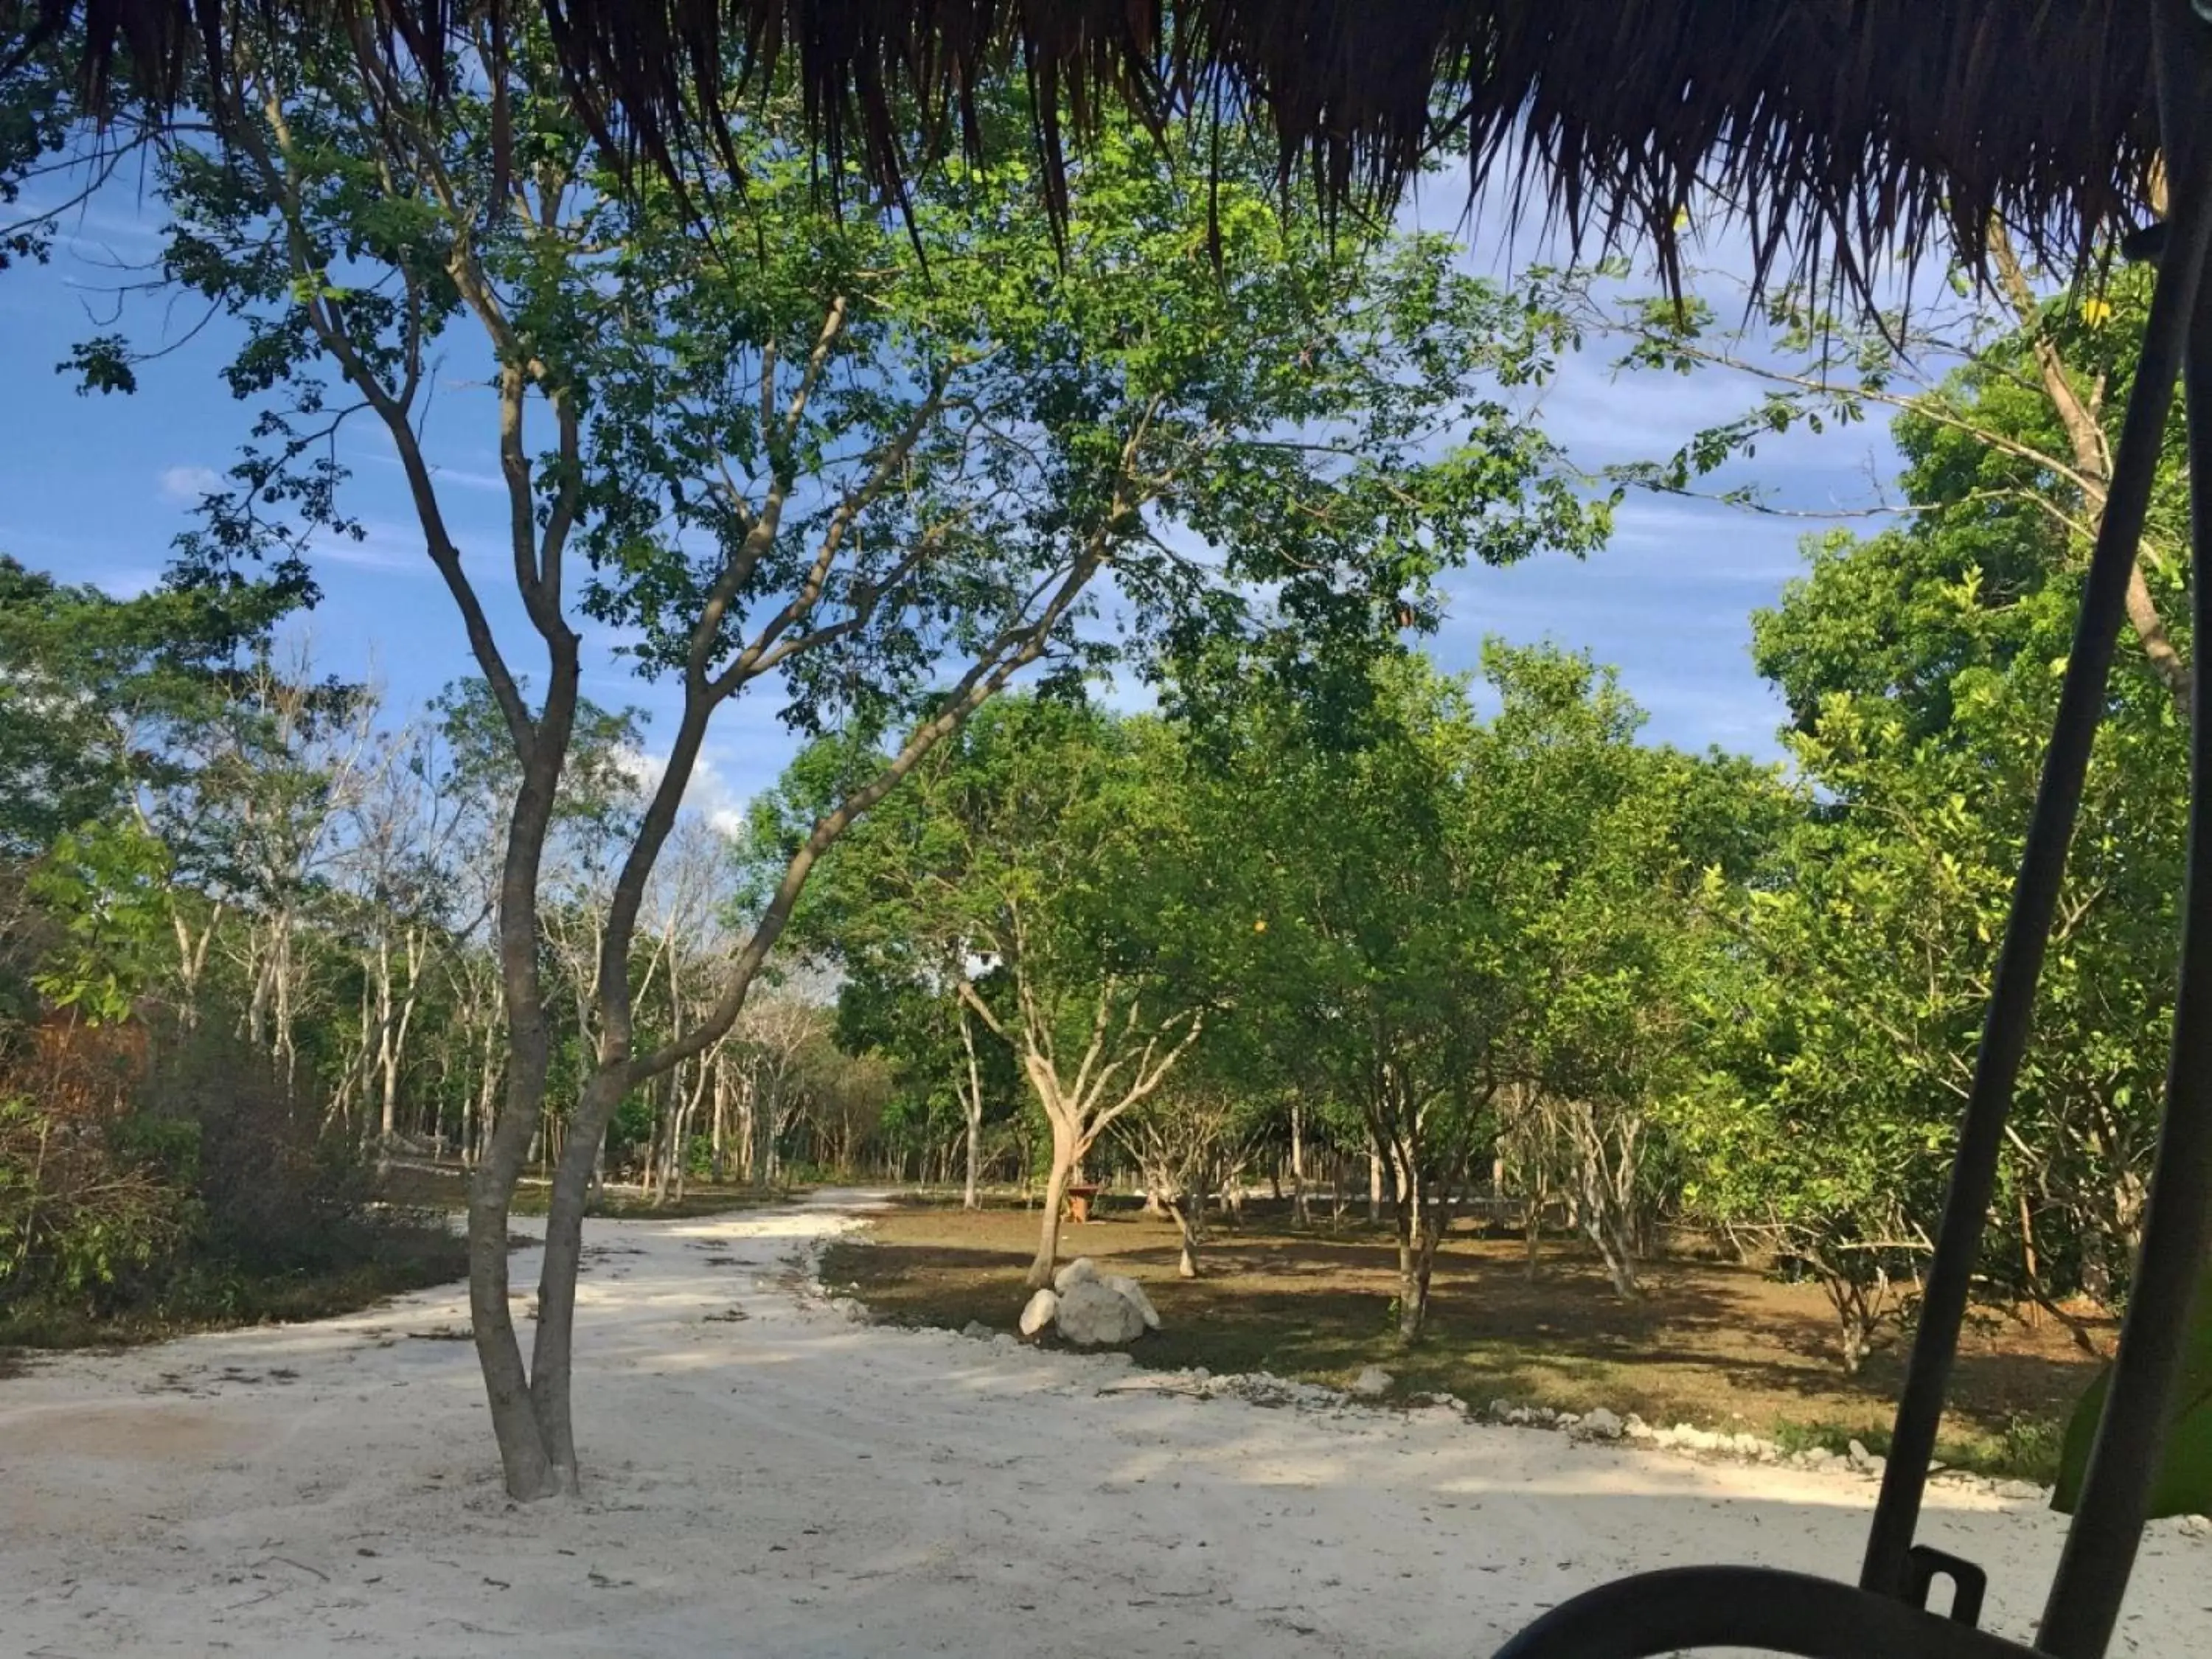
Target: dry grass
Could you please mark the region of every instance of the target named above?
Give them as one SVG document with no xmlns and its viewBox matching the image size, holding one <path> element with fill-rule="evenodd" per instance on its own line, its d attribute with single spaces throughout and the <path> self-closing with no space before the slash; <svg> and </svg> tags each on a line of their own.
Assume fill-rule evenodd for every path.
<svg viewBox="0 0 2212 1659">
<path fill-rule="evenodd" d="M 1063 1255 L 1088 1255 L 1143 1281 L 1163 1316 L 1164 1330 L 1135 1346 L 1139 1364 L 1164 1369 L 1202 1364 L 1219 1373 L 1258 1369 L 1343 1385 L 1367 1363 L 1384 1364 L 1404 1392 L 1451 1392 L 1479 1407 L 1498 1398 L 1578 1411 L 1601 1405 L 1661 1423 L 1747 1430 L 1795 1444 L 1885 1443 L 1905 1358 L 1899 1346 L 1876 1353 L 1855 1379 L 1838 1365 L 1833 1320 L 1817 1286 L 1779 1283 L 1753 1270 L 1711 1261 L 1671 1260 L 1650 1267 L 1644 1297 L 1626 1303 L 1614 1295 L 1594 1257 L 1568 1241 L 1550 1241 L 1532 1282 L 1520 1242 L 1455 1232 L 1438 1255 L 1428 1339 L 1411 1353 L 1396 1347 L 1389 1312 L 1395 1291 L 1394 1247 L 1387 1235 L 1352 1222 L 1332 1236 L 1323 1218 L 1301 1231 L 1281 1206 L 1252 1206 L 1241 1230 L 1217 1229 L 1198 1281 L 1177 1279 L 1173 1225 L 1126 1209 L 1063 1234 Z M 1020 1279 L 1036 1246 L 1036 1214 L 1009 1207 L 970 1213 L 912 1204 L 877 1219 L 866 1240 L 832 1245 L 823 1273 L 892 1322 L 959 1328 L 970 1321 L 1012 1330 L 1024 1298 Z M 2049 1479 L 2061 1420 L 2095 1369 L 2057 1328 L 1994 1317 L 1978 1320 L 1963 1341 L 1942 1456 L 1958 1466 Z"/>
</svg>

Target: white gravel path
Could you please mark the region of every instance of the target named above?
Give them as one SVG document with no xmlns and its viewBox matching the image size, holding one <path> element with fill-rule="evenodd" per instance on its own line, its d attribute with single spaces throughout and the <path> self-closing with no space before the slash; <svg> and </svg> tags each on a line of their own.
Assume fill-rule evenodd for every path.
<svg viewBox="0 0 2212 1659">
<path fill-rule="evenodd" d="M 1470 1425 L 1441 1413 L 1297 1412 L 1106 1386 L 1131 1375 L 1114 1363 L 857 1325 L 793 1282 L 818 1241 L 853 1224 L 848 1202 L 701 1222 L 592 1224 L 580 1326 L 579 1429 L 590 1487 L 583 1501 L 519 1510 L 501 1496 L 478 1384 L 458 1286 L 312 1325 L 196 1337 L 118 1356 L 70 1358 L 0 1382 L 0 1655 L 629 1656 L 1030 1654 L 1483 1656 L 1543 1607 L 1620 1572 L 1676 1562 L 1751 1561 L 1847 1575 L 1854 1566 L 1874 1487 L 1868 1480 L 1574 1443 L 1557 1433 Z M 1939 1490 L 1924 1536 L 1990 1569 L 1992 1625 L 2022 1636 L 2056 1557 L 2062 1523 L 2032 1504 Z M 2173 1659 L 2212 1652 L 2212 1541 L 2154 1527 L 2115 1652 Z"/>
</svg>

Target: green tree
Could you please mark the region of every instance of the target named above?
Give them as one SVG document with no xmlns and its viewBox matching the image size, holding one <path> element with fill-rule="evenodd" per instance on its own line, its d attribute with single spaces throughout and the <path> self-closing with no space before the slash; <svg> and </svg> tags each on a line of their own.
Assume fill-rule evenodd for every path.
<svg viewBox="0 0 2212 1659">
<path fill-rule="evenodd" d="M 1884 1316 L 1903 1314 L 1930 1242 L 2014 872 L 2076 615 L 2080 573 L 2097 522 L 2147 285 L 2139 273 L 2117 273 L 2102 293 L 2039 295 L 1997 229 L 1991 231 L 2003 302 L 1943 323 L 1923 315 L 1895 338 L 1823 331 L 1826 319 L 1784 309 L 1807 364 L 1753 364 L 1696 320 L 1659 327 L 1645 361 L 1738 366 L 1769 387 L 1758 411 L 1700 436 L 1657 480 L 1677 489 L 1751 447 L 1761 432 L 1893 409 L 1905 518 L 1877 535 L 1832 535 L 1808 546 L 1808 571 L 1755 626 L 1755 658 L 1790 705 L 1787 744 L 1814 795 L 1766 890 L 1753 893 L 1747 931 L 1771 977 L 1743 991 L 1759 1042 L 1731 1050 L 1734 1122 L 1707 1117 L 1698 1194 L 1743 1223 L 1769 1214 L 1786 1255 L 1813 1265 L 1838 1303 L 1846 1363 L 1855 1366 Z M 2185 492 L 2177 466 L 2162 474 L 2127 605 L 2135 649 L 2122 652 L 2091 769 L 2007 1144 L 1983 1280 L 1996 1300 L 2039 1303 L 2091 1340 L 2065 1304 L 2080 1290 L 2112 1306 L 2124 1299 L 2161 1092 L 2182 837 L 2190 640 L 2166 617 L 2187 580 Z"/>
<path fill-rule="evenodd" d="M 1724 754 L 1695 757 L 1635 741 L 1645 718 L 1611 674 L 1577 655 L 1492 647 L 1485 667 L 1503 705 L 1485 732 L 1480 833 L 1523 854 L 1501 866 L 1500 922 L 1524 962 L 1526 1007 L 1495 1067 L 1506 1077 L 1498 1103 L 1504 1161 L 1534 1205 L 1547 1188 L 1561 1190 L 1621 1296 L 1638 1295 L 1637 1261 L 1647 1253 L 1654 1221 L 1674 1196 L 1669 1115 L 1694 1088 L 1708 1034 L 1709 983 L 1744 882 L 1758 870 L 1789 803 L 1767 772 Z"/>
<path fill-rule="evenodd" d="M 1218 686 L 1210 700 L 1231 712 L 1202 740 L 1212 750 L 1218 782 L 1205 794 L 1202 836 L 1237 852 L 1245 883 L 1237 1003 L 1231 1016 L 1313 1094 L 1354 1109 L 1393 1176 L 1400 1274 L 1395 1325 L 1401 1340 L 1418 1340 L 1425 1318 L 1431 1273 L 1454 1198 L 1467 1188 L 1473 1155 L 1490 1133 L 1489 1103 L 1502 1079 L 1489 1064 L 1519 994 L 1495 907 L 1498 872 L 1475 836 L 1480 726 L 1462 688 L 1413 658 L 1380 665 L 1371 699 L 1348 726 L 1265 672 L 1246 675 L 1234 704 Z"/>
<path fill-rule="evenodd" d="M 1029 664 L 1096 655 L 1117 633 L 1196 615 L 1233 624 L 1235 584 L 1267 581 L 1290 612 L 1342 638 L 1395 626 L 1444 564 L 1589 542 L 1602 526 L 1496 387 L 1541 370 L 1558 319 L 1455 271 L 1455 252 L 1437 240 L 1342 239 L 1277 210 L 1272 160 L 1239 138 L 1220 155 L 1164 157 L 1146 134 L 1108 124 L 1074 179 L 1064 240 L 1038 222 L 1023 167 L 919 168 L 904 210 L 832 212 L 805 162 L 798 100 L 772 94 L 732 117 L 743 178 L 708 179 L 683 203 L 656 177 L 623 178 L 576 124 L 547 42 L 525 30 L 494 49 L 459 23 L 452 83 L 434 88 L 390 64 L 360 19 L 276 41 L 241 28 L 208 92 L 228 118 L 221 151 L 178 150 L 163 182 L 174 222 L 163 268 L 240 318 L 248 340 L 228 373 L 259 433 L 182 553 L 190 571 L 216 580 L 256 556 L 295 571 L 308 536 L 354 533 L 331 440 L 349 418 L 374 421 L 395 447 L 428 559 L 459 609 L 520 765 L 501 876 L 498 943 L 507 1036 L 505 1097 L 471 1190 L 472 1319 L 509 1491 L 536 1498 L 574 1485 L 569 1358 L 582 1206 L 607 1121 L 623 1097 L 718 1042 L 736 1018 L 816 861 L 937 744 Z M 782 695 L 793 724 L 886 735 L 882 761 L 793 845 L 707 1017 L 665 1042 L 641 1043 L 629 973 L 636 915 L 715 712 L 750 688 Z M 526 1366 L 507 1297 L 507 1208 L 552 1076 L 552 1033 L 538 949 L 544 847 L 579 710 L 577 608 L 629 631 L 637 666 L 681 688 L 666 756 L 607 896 L 584 1077 L 554 1183 L 532 1362 Z M 437 353 L 487 362 L 525 634 L 503 637 L 454 541 L 419 428 Z M 134 361 L 112 343 L 83 360 L 117 384 Z M 543 657 L 543 693 L 525 695 L 520 653 Z M 1109 571 L 1116 604 L 1093 607 L 1092 586 Z"/>
<path fill-rule="evenodd" d="M 1116 720 L 1080 703 L 1023 697 L 981 714 L 931 757 L 916 787 L 841 846 L 822 894 L 839 915 L 838 935 L 878 957 L 928 941 L 964 1012 L 1012 1054 L 1048 1128 L 1051 1147 L 1039 1249 L 1029 1276 L 1033 1286 L 1049 1283 L 1055 1267 L 1062 1202 L 1085 1157 L 1114 1124 L 1158 1093 L 1199 1040 L 1213 990 L 1222 911 L 1212 864 L 1182 811 L 1189 794 L 1182 754 L 1158 720 Z"/>
<path fill-rule="evenodd" d="M 165 588 L 120 600 L 93 586 L 68 585 L 0 555 L 0 656 L 9 665 L 0 682 L 0 858 L 23 859 L 43 852 L 61 833 L 131 812 L 141 791 L 179 788 L 190 781 L 194 736 L 224 711 L 255 651 L 291 604 L 291 597 L 260 585 L 193 592 Z"/>
</svg>

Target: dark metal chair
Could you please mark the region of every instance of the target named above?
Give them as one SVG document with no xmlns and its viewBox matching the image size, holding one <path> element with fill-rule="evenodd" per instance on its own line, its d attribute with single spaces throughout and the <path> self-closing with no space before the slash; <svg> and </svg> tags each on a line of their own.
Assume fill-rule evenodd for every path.
<svg viewBox="0 0 2212 1659">
<path fill-rule="evenodd" d="M 1632 1659 L 1718 1644 L 1817 1659 L 1992 1659 L 2032 1651 L 1978 1630 L 1979 1571 L 1914 1542 L 1927 1478 L 2064 866 L 2177 378 L 2185 389 L 2193 539 L 2192 619 L 2199 653 L 2212 646 L 2212 284 L 2203 280 L 2212 225 L 2212 0 L 2142 0 L 2152 14 L 2160 127 L 2171 197 L 2163 233 L 2138 245 L 2155 248 L 2160 272 L 2000 956 L 1943 1218 L 1858 1585 L 1751 1567 L 1674 1570 L 1628 1578 L 1569 1601 L 1506 1645 L 1497 1659 Z M 2033 1651 L 2068 1659 L 2102 1659 L 2132 1570 L 2174 1402 L 2186 1322 L 2212 1237 L 2212 703 L 2204 690 L 2212 666 L 2200 664 L 2194 679 L 2191 812 L 2179 984 L 2162 1129 L 2136 1273 L 2094 1451 Z M 1935 1577 L 1957 1586 L 1948 1618 L 1923 1606 Z"/>
</svg>

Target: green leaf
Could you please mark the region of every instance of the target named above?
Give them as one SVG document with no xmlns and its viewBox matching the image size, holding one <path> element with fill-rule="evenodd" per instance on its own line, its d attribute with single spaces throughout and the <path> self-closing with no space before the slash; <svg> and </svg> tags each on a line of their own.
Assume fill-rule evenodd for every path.
<svg viewBox="0 0 2212 1659">
<path fill-rule="evenodd" d="M 2149 1519 L 2202 1513 L 2212 1509 L 2212 1278 L 2208 1279 L 2197 1296 L 2185 1338 L 2179 1403 L 2150 1498 Z M 2087 1389 L 2067 1426 L 2051 1507 L 2059 1513 L 2072 1514 L 2076 1505 L 2108 1391 L 2111 1372 L 2108 1367 Z"/>
</svg>

